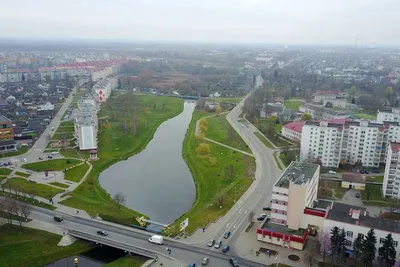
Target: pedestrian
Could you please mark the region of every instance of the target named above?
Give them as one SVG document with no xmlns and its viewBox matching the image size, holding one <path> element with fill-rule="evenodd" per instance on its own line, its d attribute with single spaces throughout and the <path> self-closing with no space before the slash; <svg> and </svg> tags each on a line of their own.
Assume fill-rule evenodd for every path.
<svg viewBox="0 0 400 267">
<path fill-rule="evenodd" d="M 205 231 L 205 227 L 203 227 L 203 234 Z"/>
</svg>

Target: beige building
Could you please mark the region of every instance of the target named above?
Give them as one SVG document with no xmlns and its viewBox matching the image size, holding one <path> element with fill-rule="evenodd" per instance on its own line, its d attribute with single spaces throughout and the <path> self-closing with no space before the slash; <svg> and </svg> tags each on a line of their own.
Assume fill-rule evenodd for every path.
<svg viewBox="0 0 400 267">
<path fill-rule="evenodd" d="M 365 189 L 366 181 L 366 177 L 363 175 L 359 173 L 344 173 L 342 178 L 342 182 L 341 184 L 342 188 L 354 189 L 359 190 L 363 190 Z"/>
</svg>

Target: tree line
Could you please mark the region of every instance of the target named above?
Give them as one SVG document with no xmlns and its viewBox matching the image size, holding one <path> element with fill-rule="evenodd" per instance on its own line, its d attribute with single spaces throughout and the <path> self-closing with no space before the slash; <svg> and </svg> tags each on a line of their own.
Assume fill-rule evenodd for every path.
<svg viewBox="0 0 400 267">
<path fill-rule="evenodd" d="M 22 223 L 28 221 L 28 218 L 32 210 L 32 206 L 29 205 L 25 203 L 15 201 L 15 200 L 7 198 L 3 197 L 5 198 L 0 198 L 0 220 L 2 216 L 4 218 L 5 218 L 8 224 L 13 225 L 13 221 L 17 221 L 20 226 L 22 226 Z"/>
</svg>

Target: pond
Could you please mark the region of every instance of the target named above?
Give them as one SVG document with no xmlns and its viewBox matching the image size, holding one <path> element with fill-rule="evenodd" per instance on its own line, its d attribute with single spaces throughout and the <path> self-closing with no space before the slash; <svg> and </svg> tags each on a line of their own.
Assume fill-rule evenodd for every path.
<svg viewBox="0 0 400 267">
<path fill-rule="evenodd" d="M 195 106 L 194 102 L 185 102 L 183 112 L 177 116 L 161 124 L 157 130 L 153 138 L 142 152 L 133 156 L 126 160 L 117 163 L 102 172 L 99 177 L 100 184 L 112 197 L 115 193 L 120 192 L 124 194 L 126 198 L 126 206 L 132 209 L 140 212 L 148 216 L 154 221 L 162 223 L 168 223 L 174 221 L 190 209 L 195 200 L 196 190 L 194 182 L 190 171 L 182 155 L 183 143 Z"/>
</svg>

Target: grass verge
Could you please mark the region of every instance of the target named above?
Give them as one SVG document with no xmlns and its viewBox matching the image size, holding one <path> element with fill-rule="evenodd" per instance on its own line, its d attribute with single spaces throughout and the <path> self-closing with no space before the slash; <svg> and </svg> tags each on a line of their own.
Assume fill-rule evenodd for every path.
<svg viewBox="0 0 400 267">
<path fill-rule="evenodd" d="M 34 171 L 41 172 L 48 170 L 57 171 L 62 171 L 66 169 L 67 167 L 71 167 L 80 163 L 81 163 L 81 161 L 76 159 L 53 159 L 55 160 L 41 161 L 32 163 L 24 164 L 20 167 Z"/>
<path fill-rule="evenodd" d="M 254 158 L 236 152 L 222 146 L 204 141 L 198 140 L 195 135 L 195 126 L 197 120 L 207 114 L 195 111 L 184 140 L 183 149 L 183 156 L 192 173 L 196 186 L 196 201 L 190 210 L 179 218 L 172 226 L 170 230 L 175 235 L 179 230 L 179 223 L 189 217 L 190 224 L 186 229 L 186 233 L 191 233 L 198 227 L 204 227 L 209 223 L 216 220 L 219 217 L 225 214 L 248 188 L 251 184 L 253 180 L 255 168 Z M 200 156 L 195 152 L 198 145 L 203 142 L 209 144 L 210 152 L 206 155 Z M 222 203 L 222 208 L 219 207 Z"/>
<path fill-rule="evenodd" d="M 213 140 L 249 153 L 252 153 L 248 146 L 235 130 L 234 130 L 226 119 L 226 114 L 222 114 L 207 118 L 208 124 L 208 128 L 206 132 L 206 137 Z"/>
<path fill-rule="evenodd" d="M 277 158 L 277 152 L 274 152 L 273 155 L 275 161 L 277 165 L 280 170 L 284 170 L 283 169 Z"/>
<path fill-rule="evenodd" d="M 32 182 L 27 181 L 26 179 L 20 178 L 11 178 L 2 186 L 6 188 L 11 188 L 12 190 L 16 190 L 20 192 L 29 193 L 27 194 L 33 193 L 37 196 L 47 199 L 50 199 L 55 196 L 55 195 L 63 192 L 63 190 L 49 186 L 44 184 L 40 184 Z"/>
<path fill-rule="evenodd" d="M 27 228 L 22 228 L 18 226 L 2 225 L 4 226 L 0 226 L 0 266 L 15 267 L 25 266 L 36 267 L 41 267 L 59 259 L 79 254 L 90 249 L 89 244 L 78 240 L 72 245 L 65 247 L 56 246 L 60 240 L 60 236 L 47 232 L 39 230 Z"/>
<path fill-rule="evenodd" d="M 50 210 L 54 210 L 57 208 L 53 206 L 39 201 L 32 198 L 14 194 L 8 193 L 10 192 L 0 191 L 0 196 L 4 196 L 10 198 L 35 206 L 48 209 Z"/>
<path fill-rule="evenodd" d="M 284 102 L 284 106 L 289 109 L 296 111 L 298 111 L 300 106 L 304 105 L 304 102 L 295 100 L 294 101 L 290 100 Z"/>
<path fill-rule="evenodd" d="M 7 175 L 11 174 L 13 170 L 12 170 L 8 168 L 0 168 L 0 175 Z"/>
<path fill-rule="evenodd" d="M 30 174 L 22 172 L 16 171 L 15 174 L 16 176 L 25 177 L 26 178 L 30 176 Z"/>
<path fill-rule="evenodd" d="M 269 148 L 273 148 L 273 146 L 260 132 L 256 132 L 254 133 L 259 139 L 259 140 L 263 142 L 265 146 Z"/>
<path fill-rule="evenodd" d="M 98 154 L 99 160 L 92 162 L 92 170 L 85 180 L 78 188 L 69 194 L 71 197 L 61 203 L 62 204 L 87 211 L 91 216 L 97 215 L 107 220 L 123 224 L 137 224 L 135 218 L 141 214 L 123 206 L 119 210 L 112 198 L 99 184 L 98 177 L 101 172 L 113 164 L 129 157 L 142 151 L 153 137 L 154 134 L 160 124 L 169 119 L 178 115 L 183 109 L 183 101 L 177 98 L 163 97 L 159 97 L 148 95 L 135 95 L 138 99 L 138 104 L 137 130 L 136 135 L 132 134 L 132 128 L 128 133 L 124 133 L 120 125 L 125 119 L 132 122 L 132 114 L 127 114 L 126 117 L 120 116 L 115 116 L 115 107 L 119 106 L 122 101 L 120 97 L 111 98 L 103 106 L 99 117 L 107 118 L 109 119 L 99 122 L 99 147 Z M 123 94 L 122 98 L 128 97 Z"/>
<path fill-rule="evenodd" d="M 66 188 L 70 188 L 68 187 L 70 186 L 62 183 L 56 182 L 54 182 L 49 184 L 66 189 Z"/>
<path fill-rule="evenodd" d="M 26 153 L 29 149 L 29 147 L 22 147 L 24 148 L 20 148 L 18 151 L 5 153 L 0 154 L 0 158 L 9 157 L 21 155 Z"/>
<path fill-rule="evenodd" d="M 83 177 L 88 170 L 89 169 L 89 165 L 87 164 L 83 164 L 66 171 L 65 174 L 65 179 L 76 183 L 80 182 Z"/>
</svg>

